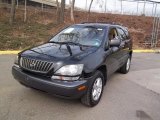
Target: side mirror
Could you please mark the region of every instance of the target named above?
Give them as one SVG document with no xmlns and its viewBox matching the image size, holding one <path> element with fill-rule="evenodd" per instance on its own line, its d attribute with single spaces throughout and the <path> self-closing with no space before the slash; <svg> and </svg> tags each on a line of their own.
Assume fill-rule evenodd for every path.
<svg viewBox="0 0 160 120">
<path fill-rule="evenodd" d="M 110 46 L 113 47 L 119 47 L 121 43 L 121 40 L 116 38 L 112 39 L 110 42 Z"/>
</svg>

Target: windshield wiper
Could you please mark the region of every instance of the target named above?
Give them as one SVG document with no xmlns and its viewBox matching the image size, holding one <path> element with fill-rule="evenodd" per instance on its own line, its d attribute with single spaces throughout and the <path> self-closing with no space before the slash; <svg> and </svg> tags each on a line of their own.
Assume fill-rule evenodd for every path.
<svg viewBox="0 0 160 120">
<path fill-rule="evenodd" d="M 91 47 L 88 45 L 84 45 L 79 43 L 68 41 L 70 42 L 63 42 L 64 44 L 73 45 L 82 46 Z"/>
<path fill-rule="evenodd" d="M 70 55 L 71 56 L 72 56 L 72 52 L 71 48 L 68 43 L 69 42 L 60 42 L 48 41 L 51 43 L 60 44 L 59 50 L 60 48 L 61 50 L 61 45 L 64 44 L 65 44 Z"/>
<path fill-rule="evenodd" d="M 84 46 L 82 44 L 69 41 L 70 42 L 65 42 L 63 43 L 70 44 L 80 46 Z"/>
<path fill-rule="evenodd" d="M 65 44 L 62 42 L 61 42 L 49 41 L 49 43 L 61 44 Z"/>
<path fill-rule="evenodd" d="M 49 41 L 50 43 L 61 44 L 66 44 L 71 45 L 69 44 L 80 46 L 86 46 L 79 43 L 71 42 L 61 42 Z"/>
</svg>

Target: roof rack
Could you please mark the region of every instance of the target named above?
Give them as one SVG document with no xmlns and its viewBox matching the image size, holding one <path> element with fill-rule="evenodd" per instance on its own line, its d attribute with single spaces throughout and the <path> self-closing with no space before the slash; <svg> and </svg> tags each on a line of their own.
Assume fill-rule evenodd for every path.
<svg viewBox="0 0 160 120">
<path fill-rule="evenodd" d="M 80 24 L 90 24 L 95 23 L 104 24 L 108 24 L 119 25 L 123 26 L 123 24 L 112 22 L 83 22 Z"/>
</svg>

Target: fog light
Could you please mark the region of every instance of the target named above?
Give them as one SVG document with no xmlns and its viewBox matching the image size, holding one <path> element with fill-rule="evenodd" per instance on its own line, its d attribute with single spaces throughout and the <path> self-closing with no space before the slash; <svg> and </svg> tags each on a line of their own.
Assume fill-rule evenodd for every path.
<svg viewBox="0 0 160 120">
<path fill-rule="evenodd" d="M 52 76 L 51 79 L 53 79 L 54 81 L 54 79 L 58 80 L 62 80 L 71 81 L 78 80 L 79 79 L 79 75 L 78 77 L 72 77 L 60 76 Z"/>
</svg>

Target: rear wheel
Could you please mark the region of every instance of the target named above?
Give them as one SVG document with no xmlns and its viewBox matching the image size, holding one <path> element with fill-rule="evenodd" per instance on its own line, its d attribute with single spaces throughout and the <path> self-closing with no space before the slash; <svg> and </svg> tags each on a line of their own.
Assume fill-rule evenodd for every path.
<svg viewBox="0 0 160 120">
<path fill-rule="evenodd" d="M 98 104 L 101 98 L 103 91 L 104 81 L 104 77 L 102 73 L 103 72 L 97 71 L 95 74 L 96 77 L 95 78 L 93 82 L 89 88 L 88 89 L 86 94 L 81 98 L 81 102 L 85 105 L 92 107 Z"/>
<path fill-rule="evenodd" d="M 130 68 L 131 61 L 131 57 L 129 56 L 125 64 L 120 68 L 120 72 L 124 74 L 128 73 Z"/>
</svg>

